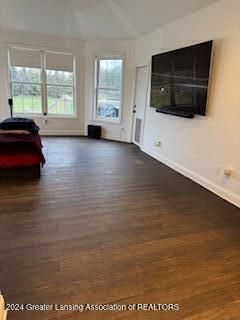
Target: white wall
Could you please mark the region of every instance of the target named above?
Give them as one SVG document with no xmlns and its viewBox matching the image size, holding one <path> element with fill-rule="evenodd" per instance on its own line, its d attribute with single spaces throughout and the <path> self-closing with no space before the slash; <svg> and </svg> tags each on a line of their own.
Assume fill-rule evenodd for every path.
<svg viewBox="0 0 240 320">
<path fill-rule="evenodd" d="M 45 124 L 43 115 L 36 117 L 35 120 L 41 128 L 41 134 L 51 134 L 56 135 L 60 134 L 73 135 L 82 135 L 84 132 L 84 59 L 85 47 L 84 42 L 77 39 L 54 36 L 41 35 L 14 31 L 8 29 L 0 28 L 0 74 L 4 75 L 0 77 L 0 118 L 2 119 L 9 116 L 9 109 L 7 100 L 9 91 L 7 77 L 7 45 L 12 44 L 17 44 L 29 47 L 63 50 L 74 52 L 76 56 L 77 72 L 77 84 L 78 82 L 77 91 L 77 111 L 76 118 L 66 118 L 48 117 L 48 123 Z"/>
<path fill-rule="evenodd" d="M 102 41 L 98 42 L 96 41 L 86 42 L 85 75 L 85 135 L 87 132 L 87 125 L 92 124 L 101 125 L 103 138 L 122 141 L 131 141 L 131 136 L 130 138 L 132 122 L 131 121 L 132 113 L 133 95 L 135 74 L 134 61 L 134 49 L 135 41 L 121 41 Z M 94 109 L 94 73 L 95 57 L 97 56 L 106 55 L 124 55 L 124 70 L 123 89 L 122 112 L 122 118 L 120 124 L 114 124 L 98 120 L 93 121 Z"/>
<path fill-rule="evenodd" d="M 240 72 L 240 0 L 221 0 L 215 4 L 192 15 L 177 21 L 139 39 L 136 44 L 136 65 L 150 63 L 151 55 L 206 41 L 211 39 L 215 40 L 215 47 L 212 71 L 212 78 L 209 98 L 207 118 L 198 116 L 192 120 L 156 113 L 154 109 L 150 108 L 148 101 L 144 134 L 143 149 L 147 153 L 165 163 L 230 201 L 240 206 Z M 226 167 L 232 167 L 234 176 L 228 179 L 224 178 L 222 170 Z M 155 139 L 160 139 L 162 143 L 160 149 L 154 146 Z M 215 169 L 218 164 L 221 168 L 221 173 L 216 176 Z"/>
</svg>

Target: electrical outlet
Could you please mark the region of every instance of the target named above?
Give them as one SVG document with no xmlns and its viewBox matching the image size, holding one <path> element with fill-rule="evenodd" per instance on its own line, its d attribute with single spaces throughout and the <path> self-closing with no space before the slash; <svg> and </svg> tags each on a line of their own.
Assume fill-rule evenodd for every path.
<svg viewBox="0 0 240 320">
<path fill-rule="evenodd" d="M 160 147 L 161 145 L 161 141 L 158 139 L 156 139 L 154 143 L 155 147 Z"/>
<path fill-rule="evenodd" d="M 218 164 L 215 168 L 215 173 L 218 177 L 219 176 L 221 172 L 221 168 Z"/>
<path fill-rule="evenodd" d="M 232 169 L 230 168 L 225 168 L 224 171 L 224 176 L 228 178 L 231 177 L 232 173 Z"/>
</svg>

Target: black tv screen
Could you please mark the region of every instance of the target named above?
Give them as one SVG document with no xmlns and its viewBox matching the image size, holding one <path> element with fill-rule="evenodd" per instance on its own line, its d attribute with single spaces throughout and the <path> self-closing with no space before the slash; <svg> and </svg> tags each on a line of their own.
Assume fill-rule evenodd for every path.
<svg viewBox="0 0 240 320">
<path fill-rule="evenodd" d="M 211 57 L 212 47 L 213 41 L 209 41 L 203 43 L 165 53 L 156 55 L 152 57 L 151 95 L 151 99 L 150 103 L 151 107 L 157 108 L 158 112 L 168 113 L 183 116 L 193 117 L 195 114 L 202 115 L 206 115 L 206 109 L 208 88 Z"/>
</svg>

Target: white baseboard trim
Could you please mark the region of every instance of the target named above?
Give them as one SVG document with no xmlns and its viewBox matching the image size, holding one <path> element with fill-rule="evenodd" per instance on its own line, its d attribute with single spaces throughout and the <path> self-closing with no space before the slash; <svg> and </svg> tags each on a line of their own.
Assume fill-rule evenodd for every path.
<svg viewBox="0 0 240 320">
<path fill-rule="evenodd" d="M 46 131 L 48 130 L 40 130 L 40 135 L 43 136 L 83 136 L 83 133 L 81 131 L 73 130 L 69 130 L 63 131 L 65 130 L 58 130 L 60 131 L 56 130 L 57 131 L 52 130 Z"/>
<path fill-rule="evenodd" d="M 141 146 L 141 150 L 162 163 L 190 179 L 199 184 L 210 191 L 227 201 L 240 208 L 240 196 L 228 190 L 197 174 L 187 169 L 173 161 L 159 155 L 146 146 Z"/>
<path fill-rule="evenodd" d="M 119 142 L 128 142 L 127 140 L 123 139 L 121 139 L 117 136 L 109 135 L 105 134 L 100 138 L 107 140 L 109 140 Z"/>
<path fill-rule="evenodd" d="M 40 135 L 44 137 L 45 136 L 74 136 L 87 137 L 87 135 L 80 131 L 68 130 L 64 131 L 64 130 L 59 131 L 49 130 L 50 131 L 44 130 L 40 130 Z M 109 135 L 105 135 L 101 137 L 103 138 L 102 139 L 115 141 L 119 142 L 123 142 L 130 143 L 132 142 L 124 139 L 120 140 L 119 137 Z"/>
</svg>

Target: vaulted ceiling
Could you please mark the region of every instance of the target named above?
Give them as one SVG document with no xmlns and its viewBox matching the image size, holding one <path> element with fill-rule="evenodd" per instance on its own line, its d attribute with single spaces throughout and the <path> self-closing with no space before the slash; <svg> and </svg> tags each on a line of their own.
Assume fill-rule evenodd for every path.
<svg viewBox="0 0 240 320">
<path fill-rule="evenodd" d="M 65 36 L 78 37 L 82 39 L 91 40 L 126 39 L 135 38 L 148 33 L 159 27 L 174 21 L 210 5 L 219 0 L 0 0 L 0 25 L 20 31 L 33 32 L 44 34 L 52 34 Z"/>
</svg>

